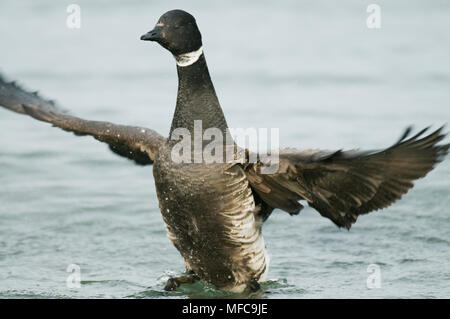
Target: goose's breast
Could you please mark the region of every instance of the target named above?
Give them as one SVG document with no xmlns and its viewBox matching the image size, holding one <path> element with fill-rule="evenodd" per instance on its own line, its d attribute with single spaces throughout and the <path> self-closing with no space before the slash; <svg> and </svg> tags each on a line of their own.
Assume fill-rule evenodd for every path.
<svg viewBox="0 0 450 319">
<path fill-rule="evenodd" d="M 160 207 L 166 226 L 168 236 L 183 256 L 188 267 L 204 280 L 210 282 L 223 289 L 233 290 L 241 284 L 254 280 L 260 280 L 264 279 L 268 266 L 268 259 L 260 226 L 255 213 L 255 205 L 252 192 L 242 168 L 238 165 L 226 164 L 190 164 L 176 165 L 161 158 L 155 161 L 154 173 Z"/>
</svg>

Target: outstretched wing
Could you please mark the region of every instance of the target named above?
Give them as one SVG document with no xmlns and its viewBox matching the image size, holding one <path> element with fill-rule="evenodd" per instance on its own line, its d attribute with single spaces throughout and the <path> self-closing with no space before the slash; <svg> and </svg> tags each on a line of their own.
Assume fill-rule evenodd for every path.
<svg viewBox="0 0 450 319">
<path fill-rule="evenodd" d="M 443 160 L 449 149 L 449 144 L 437 145 L 444 137 L 441 128 L 425 137 L 420 137 L 425 133 L 426 129 L 409 138 L 409 127 L 396 144 L 382 151 L 367 152 L 351 151 L 300 151 L 293 149 L 287 149 L 280 152 L 279 170 L 276 174 L 265 175 L 260 173 L 262 163 L 248 164 L 246 168 L 246 174 L 252 188 L 265 205 L 274 208 L 279 208 L 293 214 L 297 214 L 303 207 L 298 201 L 304 199 L 323 216 L 332 220 L 337 226 L 349 229 L 359 216 L 388 206 L 395 202 L 413 186 L 413 181 L 426 175 L 439 162 Z"/>
<path fill-rule="evenodd" d="M 0 75 L 0 105 L 15 112 L 32 116 L 33 118 L 53 124 L 55 126 L 80 136 L 89 135 L 100 141 L 107 143 L 110 149 L 117 154 L 133 160 L 137 163 L 143 165 L 152 164 L 156 153 L 160 146 L 166 139 L 154 131 L 146 128 L 131 126 L 119 125 L 107 122 L 86 120 L 73 116 L 67 114 L 58 108 L 53 101 L 46 100 L 35 93 L 31 93 L 24 90 L 13 82 L 6 82 Z"/>
</svg>

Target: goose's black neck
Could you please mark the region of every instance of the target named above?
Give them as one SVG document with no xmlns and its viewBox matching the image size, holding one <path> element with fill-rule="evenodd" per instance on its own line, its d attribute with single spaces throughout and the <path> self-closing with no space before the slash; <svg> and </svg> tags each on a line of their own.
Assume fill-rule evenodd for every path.
<svg viewBox="0 0 450 319">
<path fill-rule="evenodd" d="M 202 120 L 202 130 L 209 128 L 218 128 L 224 132 L 227 130 L 227 124 L 223 112 L 221 108 L 212 83 L 205 58 L 203 52 L 196 62 L 188 66 L 181 66 L 177 65 L 179 83 L 176 107 L 174 117 L 172 123 L 170 134 L 177 128 L 187 128 L 192 135 L 194 131 L 194 121 L 198 120 Z"/>
</svg>

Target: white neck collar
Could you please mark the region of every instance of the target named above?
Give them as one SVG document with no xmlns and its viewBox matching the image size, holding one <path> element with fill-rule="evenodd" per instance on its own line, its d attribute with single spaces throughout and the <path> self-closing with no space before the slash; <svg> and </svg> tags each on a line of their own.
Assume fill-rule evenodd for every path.
<svg viewBox="0 0 450 319">
<path fill-rule="evenodd" d="M 174 56 L 176 60 L 177 65 L 181 67 L 185 67 L 191 65 L 197 61 L 202 54 L 203 52 L 202 45 L 198 50 Z"/>
</svg>

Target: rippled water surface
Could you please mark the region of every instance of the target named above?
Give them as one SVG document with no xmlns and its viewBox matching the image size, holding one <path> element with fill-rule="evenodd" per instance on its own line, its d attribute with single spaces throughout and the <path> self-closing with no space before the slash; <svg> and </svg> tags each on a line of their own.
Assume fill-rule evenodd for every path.
<svg viewBox="0 0 450 319">
<path fill-rule="evenodd" d="M 175 103 L 177 80 L 173 58 L 156 44 L 139 41 L 139 36 L 152 28 L 161 14 L 170 9 L 181 8 L 194 14 L 202 32 L 205 52 L 215 86 L 230 127 L 280 127 L 280 145 L 301 148 L 382 148 L 394 143 L 407 125 L 414 124 L 416 129 L 429 125 L 439 126 L 450 121 L 450 3 L 446 1 L 376 1 L 381 6 L 382 28 L 375 31 L 366 27 L 368 1 L 278 1 L 259 1 L 253 5 L 231 0 L 218 4 L 208 1 L 80 1 L 82 24 L 78 31 L 65 28 L 67 2 L 3 0 L 0 4 L 0 65 L 2 72 L 33 90 L 37 89 L 75 114 L 86 118 L 151 127 L 164 135 L 168 134 Z M 139 298 L 234 297 L 198 283 L 172 293 L 163 290 L 166 278 L 184 271 L 182 259 L 167 238 L 157 202 L 151 167 L 140 167 L 114 155 L 102 144 L 89 137 L 78 137 L 0 108 L 0 297 L 36 298 L 123 297 Z M 293 218 L 279 209 L 273 213 L 263 229 L 271 260 L 269 275 L 261 298 L 423 297 L 434 298 L 450 297 L 450 162 L 447 158 L 399 202 L 385 210 L 361 217 L 350 231 L 340 230 L 309 207 Z M 81 289 L 66 288 L 67 266 L 74 263 L 81 267 Z M 378 264 L 381 272 L 381 288 L 368 289 L 366 284 L 369 264 Z"/>
</svg>

